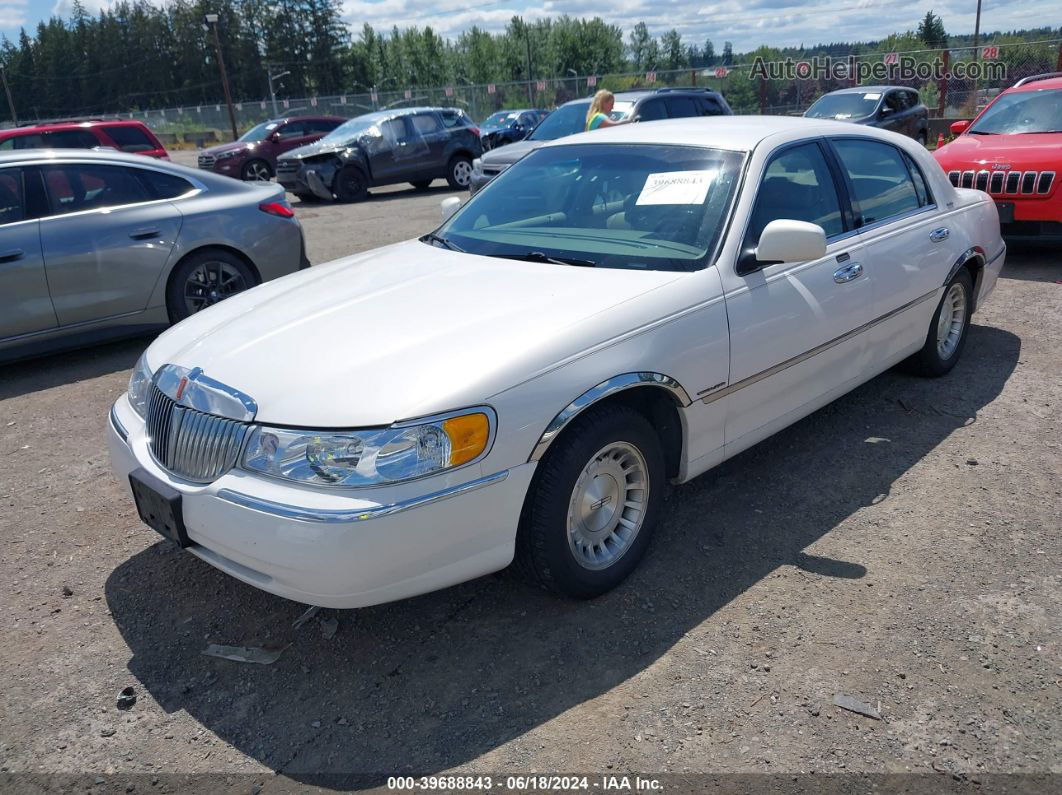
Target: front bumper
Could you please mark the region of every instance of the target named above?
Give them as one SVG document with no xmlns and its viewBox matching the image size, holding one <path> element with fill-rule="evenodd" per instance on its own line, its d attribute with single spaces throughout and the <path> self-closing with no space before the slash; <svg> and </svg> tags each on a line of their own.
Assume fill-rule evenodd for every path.
<svg viewBox="0 0 1062 795">
<path fill-rule="evenodd" d="M 113 406 L 107 437 L 113 469 L 129 494 L 128 473 L 140 468 L 180 492 L 184 522 L 191 544 L 188 550 L 204 561 L 252 586 L 300 602 L 334 608 L 364 607 L 433 591 L 502 569 L 512 561 L 519 514 L 535 465 L 527 464 L 485 475 L 471 467 L 424 481 L 334 494 L 282 484 L 234 470 L 205 486 L 178 480 L 160 468 L 150 454 L 144 424 L 123 395 Z"/>
<path fill-rule="evenodd" d="M 501 171 L 483 172 L 476 172 L 474 171 L 469 183 L 469 190 L 473 195 L 495 178 Z"/>
</svg>

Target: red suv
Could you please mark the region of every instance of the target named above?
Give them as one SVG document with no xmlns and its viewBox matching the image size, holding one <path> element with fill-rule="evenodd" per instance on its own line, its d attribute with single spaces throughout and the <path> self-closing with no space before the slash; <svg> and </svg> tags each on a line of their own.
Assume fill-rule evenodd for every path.
<svg viewBox="0 0 1062 795">
<path fill-rule="evenodd" d="M 957 138 L 934 153 L 954 186 L 985 191 L 996 201 L 1003 236 L 1011 240 L 1046 241 L 1062 240 L 1062 190 L 1057 186 L 1062 170 L 1062 72 L 1025 78 L 993 99 L 971 122 L 957 121 L 950 126 Z"/>
<path fill-rule="evenodd" d="M 73 123 L 53 123 L 9 129 L 0 131 L 0 151 L 43 148 L 78 148 L 89 149 L 102 147 L 164 159 L 170 159 L 160 140 L 140 121 L 86 121 Z"/>
<path fill-rule="evenodd" d="M 199 168 L 245 180 L 268 180 L 274 176 L 278 156 L 285 152 L 315 142 L 347 120 L 339 117 L 320 116 L 316 117 L 304 116 L 270 120 L 253 127 L 236 141 L 211 147 L 202 151 L 197 159 Z"/>
</svg>

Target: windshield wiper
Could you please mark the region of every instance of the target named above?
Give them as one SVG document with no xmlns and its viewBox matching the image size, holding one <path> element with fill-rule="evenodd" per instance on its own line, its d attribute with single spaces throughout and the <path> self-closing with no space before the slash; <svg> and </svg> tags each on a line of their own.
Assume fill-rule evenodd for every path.
<svg viewBox="0 0 1062 795">
<path fill-rule="evenodd" d="M 493 254 L 488 256 L 501 258 L 505 258 L 524 261 L 543 262 L 560 265 L 567 265 L 587 267 L 596 267 L 597 263 L 591 260 L 566 257 L 553 257 L 539 251 L 531 251 L 521 254 Z"/>
<path fill-rule="evenodd" d="M 440 245 L 445 248 L 458 252 L 465 253 L 464 250 L 451 242 L 434 233 L 428 233 L 420 238 L 421 241 Z"/>
</svg>

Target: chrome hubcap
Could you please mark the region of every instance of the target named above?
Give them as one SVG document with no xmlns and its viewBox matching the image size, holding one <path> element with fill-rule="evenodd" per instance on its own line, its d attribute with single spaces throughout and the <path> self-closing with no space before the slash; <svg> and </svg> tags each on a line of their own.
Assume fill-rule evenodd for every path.
<svg viewBox="0 0 1062 795">
<path fill-rule="evenodd" d="M 470 180 L 472 173 L 472 166 L 467 162 L 462 160 L 455 164 L 453 173 L 455 182 L 461 186 L 467 186 Z"/>
<path fill-rule="evenodd" d="M 580 566 L 592 570 L 601 570 L 612 565 L 622 557 L 634 541 L 643 523 L 649 494 L 649 484 L 645 459 L 635 445 L 625 442 L 615 442 L 599 450 L 585 466 L 576 482 L 569 505 L 567 520 L 567 528 L 569 547 Z"/>
<path fill-rule="evenodd" d="M 185 302 L 190 315 L 246 289 L 248 285 L 241 273 L 228 263 L 213 261 L 200 265 L 189 277 L 185 286 Z"/>
<path fill-rule="evenodd" d="M 939 356 L 943 359 L 949 359 L 955 351 L 961 339 L 966 319 L 966 294 L 962 284 L 954 283 L 946 294 L 943 302 L 938 320 L 937 331 L 937 346 Z"/>
</svg>

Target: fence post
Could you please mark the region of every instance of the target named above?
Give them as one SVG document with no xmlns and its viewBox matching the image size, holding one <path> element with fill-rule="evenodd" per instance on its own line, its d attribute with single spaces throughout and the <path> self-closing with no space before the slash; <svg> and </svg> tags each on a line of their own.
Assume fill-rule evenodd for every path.
<svg viewBox="0 0 1062 795">
<path fill-rule="evenodd" d="M 1056 68 L 1057 71 L 1062 71 L 1062 42 L 1060 42 L 1058 51 L 1058 55 L 1057 59 Z"/>
<path fill-rule="evenodd" d="M 944 118 L 947 101 L 947 94 L 948 82 L 947 75 L 950 65 L 950 50 L 944 50 L 942 55 L 943 67 L 943 74 L 938 85 L 938 118 Z"/>
<path fill-rule="evenodd" d="M 762 73 L 759 76 L 759 109 L 760 115 L 766 115 L 766 80 Z"/>
<path fill-rule="evenodd" d="M 697 87 L 697 71 L 694 67 L 691 70 L 691 82 L 693 87 Z M 1059 51 L 1062 52 L 1062 50 Z M 1062 57 L 1062 55 L 1059 56 Z"/>
</svg>

